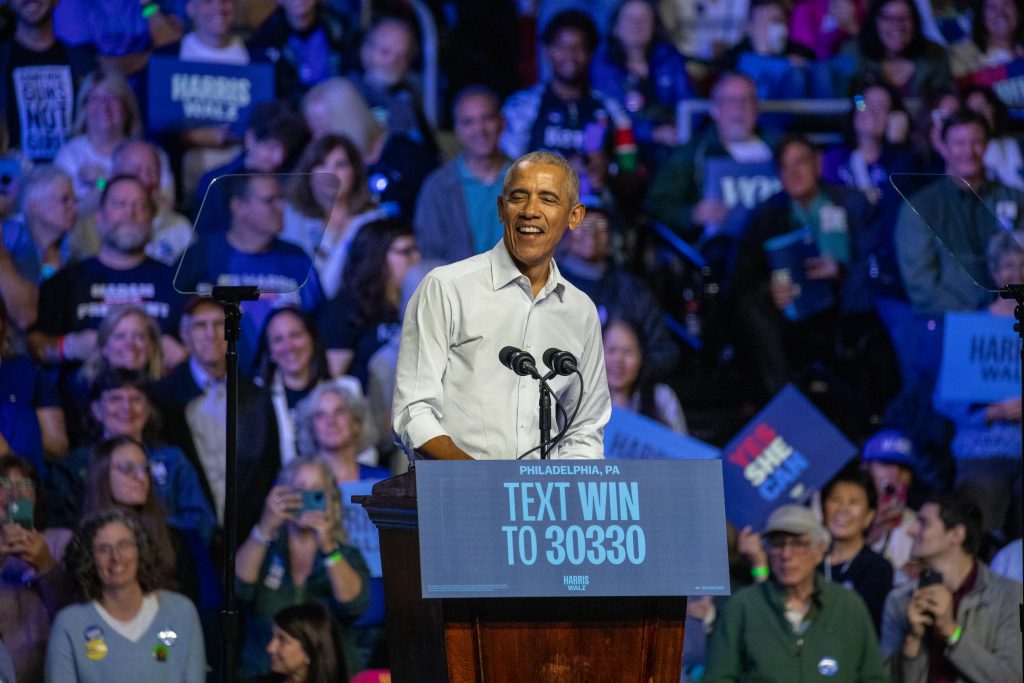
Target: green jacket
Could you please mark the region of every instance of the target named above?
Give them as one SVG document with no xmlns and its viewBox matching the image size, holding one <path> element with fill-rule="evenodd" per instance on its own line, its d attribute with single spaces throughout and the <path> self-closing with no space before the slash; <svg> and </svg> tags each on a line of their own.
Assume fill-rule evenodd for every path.
<svg viewBox="0 0 1024 683">
<path fill-rule="evenodd" d="M 706 671 L 701 683 L 716 683 L 722 681 L 750 681 L 782 683 L 831 682 L 887 682 L 887 678 L 871 618 L 861 598 L 852 591 L 816 576 L 816 583 L 808 616 L 810 623 L 801 635 L 794 633 L 784 614 L 784 591 L 772 581 L 750 586 L 734 594 L 725 604 L 710 640 Z"/>
<path fill-rule="evenodd" d="M 661 164 L 645 200 L 645 207 L 654 219 L 666 225 L 689 241 L 693 241 L 698 237 L 703 226 L 694 224 L 691 213 L 704 194 L 704 160 L 709 157 L 730 157 L 721 141 L 714 126 L 710 126 L 682 147 L 677 149 Z"/>
</svg>

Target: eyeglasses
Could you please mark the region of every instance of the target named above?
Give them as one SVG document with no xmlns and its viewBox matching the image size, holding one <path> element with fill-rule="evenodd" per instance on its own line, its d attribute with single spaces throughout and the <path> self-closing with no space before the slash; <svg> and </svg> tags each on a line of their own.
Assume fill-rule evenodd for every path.
<svg viewBox="0 0 1024 683">
<path fill-rule="evenodd" d="M 128 395 L 116 393 L 107 393 L 101 396 L 101 402 L 109 406 L 115 406 L 117 407 L 125 405 L 139 406 L 145 404 L 147 400 L 146 396 L 142 394 L 137 394 L 133 393 Z"/>
<path fill-rule="evenodd" d="M 908 24 L 913 22 L 913 17 L 909 14 L 892 14 L 880 13 L 877 18 L 881 22 L 891 24 Z"/>
<path fill-rule="evenodd" d="M 112 464 L 112 468 L 116 471 L 126 476 L 134 476 L 137 478 L 148 478 L 150 470 L 148 464 L 123 462 Z"/>
<path fill-rule="evenodd" d="M 387 252 L 406 257 L 410 257 L 414 254 L 419 253 L 419 248 L 415 246 L 403 247 L 405 248 L 393 247 L 389 248 Z"/>
<path fill-rule="evenodd" d="M 34 483 L 29 479 L 24 479 L 12 480 L 8 478 L 0 478 L 0 490 L 17 492 L 18 493 L 30 493 L 34 491 Z"/>
<path fill-rule="evenodd" d="M 766 540 L 765 545 L 768 551 L 773 552 L 780 553 L 788 547 L 795 553 L 800 553 L 808 551 L 811 545 L 810 539 L 800 536 L 773 537 Z"/>
<path fill-rule="evenodd" d="M 284 200 L 284 196 L 278 195 L 262 196 L 251 194 L 246 196 L 246 199 L 263 204 L 265 206 L 273 206 L 283 204 Z"/>
<path fill-rule="evenodd" d="M 102 95 L 92 94 L 87 97 L 84 104 L 91 105 L 108 105 L 118 103 L 118 105 L 121 101 L 118 97 L 111 95 Z"/>
<path fill-rule="evenodd" d="M 94 554 L 97 556 L 120 556 L 137 549 L 137 545 L 134 539 L 123 539 L 113 544 L 103 544 L 94 546 Z"/>
</svg>

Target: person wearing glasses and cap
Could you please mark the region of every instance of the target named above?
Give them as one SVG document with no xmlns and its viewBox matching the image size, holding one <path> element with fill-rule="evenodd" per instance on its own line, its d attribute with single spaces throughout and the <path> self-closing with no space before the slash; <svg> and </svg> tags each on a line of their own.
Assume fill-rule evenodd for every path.
<svg viewBox="0 0 1024 683">
<path fill-rule="evenodd" d="M 858 595 L 834 583 L 826 582 L 816 571 L 829 544 L 829 534 L 808 508 L 796 505 L 782 505 L 770 515 L 762 533 L 770 570 L 770 580 L 754 584 L 735 593 L 725 604 L 711 637 L 704 680 L 709 683 L 754 678 L 761 680 L 816 680 L 820 677 L 834 677 L 838 680 L 867 682 L 887 680 L 872 621 L 864 602 Z"/>
</svg>

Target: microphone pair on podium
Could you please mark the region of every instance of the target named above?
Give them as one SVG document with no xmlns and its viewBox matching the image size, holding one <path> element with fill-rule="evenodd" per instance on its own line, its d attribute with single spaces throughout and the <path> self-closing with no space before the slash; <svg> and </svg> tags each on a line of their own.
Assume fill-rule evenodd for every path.
<svg viewBox="0 0 1024 683">
<path fill-rule="evenodd" d="M 499 361 L 518 375 L 542 379 L 539 374 L 534 357 L 530 353 L 511 346 L 505 346 L 499 353 Z M 556 375 L 566 376 L 571 375 L 577 371 L 577 362 L 574 356 L 569 352 L 550 347 L 544 353 L 542 357 L 544 363 L 550 370 L 550 374 L 543 379 L 548 379 Z"/>
</svg>

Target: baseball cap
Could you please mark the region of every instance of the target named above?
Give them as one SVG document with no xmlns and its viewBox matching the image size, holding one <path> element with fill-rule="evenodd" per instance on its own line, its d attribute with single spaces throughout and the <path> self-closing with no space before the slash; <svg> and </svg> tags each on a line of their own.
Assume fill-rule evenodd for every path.
<svg viewBox="0 0 1024 683">
<path fill-rule="evenodd" d="M 898 430 L 891 429 L 880 431 L 871 437 L 864 445 L 862 452 L 862 462 L 877 461 L 900 464 L 910 469 L 914 469 L 916 465 L 916 455 L 913 442 L 906 434 Z"/>
<path fill-rule="evenodd" d="M 797 535 L 809 534 L 817 540 L 828 543 L 830 539 L 829 533 L 814 515 L 812 511 L 804 506 L 790 504 L 781 506 L 773 511 L 766 522 L 762 535 L 766 536 L 773 533 L 787 533 Z"/>
</svg>

